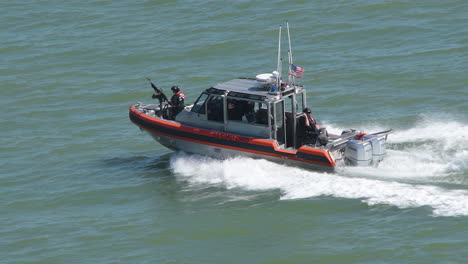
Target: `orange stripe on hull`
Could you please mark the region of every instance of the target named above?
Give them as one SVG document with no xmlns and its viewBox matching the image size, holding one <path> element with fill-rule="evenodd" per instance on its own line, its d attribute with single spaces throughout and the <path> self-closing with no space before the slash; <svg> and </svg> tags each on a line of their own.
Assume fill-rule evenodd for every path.
<svg viewBox="0 0 468 264">
<path fill-rule="evenodd" d="M 201 135 L 218 139 L 230 140 L 229 141 L 246 143 L 261 146 L 268 147 L 274 150 L 274 153 L 259 151 L 251 149 L 218 144 L 207 141 L 203 141 L 175 135 L 152 129 L 132 121 L 136 125 L 143 129 L 153 133 L 200 144 L 223 148 L 262 155 L 297 161 L 331 167 L 335 167 L 335 163 L 328 152 L 328 151 L 311 148 L 304 146 L 300 147 L 297 152 L 288 150 L 279 149 L 274 141 L 261 139 L 257 139 L 225 133 L 196 128 L 187 127 L 180 124 L 151 117 L 144 114 L 135 109 L 133 105 L 130 108 L 130 114 L 135 116 L 142 120 L 159 126 L 163 126 L 168 128 L 193 134 Z M 314 161 L 292 156 L 289 156 L 298 154 L 301 153 L 324 157 L 330 162 L 328 163 Z"/>
</svg>

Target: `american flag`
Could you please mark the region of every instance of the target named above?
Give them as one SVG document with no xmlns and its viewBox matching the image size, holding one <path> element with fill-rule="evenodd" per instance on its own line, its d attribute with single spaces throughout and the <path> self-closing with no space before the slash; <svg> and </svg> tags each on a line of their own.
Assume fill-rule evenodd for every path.
<svg viewBox="0 0 468 264">
<path fill-rule="evenodd" d="M 293 64 L 291 64 L 291 66 L 290 75 L 294 76 L 298 78 L 302 78 L 303 76 L 304 69 L 302 67 L 296 66 Z"/>
</svg>

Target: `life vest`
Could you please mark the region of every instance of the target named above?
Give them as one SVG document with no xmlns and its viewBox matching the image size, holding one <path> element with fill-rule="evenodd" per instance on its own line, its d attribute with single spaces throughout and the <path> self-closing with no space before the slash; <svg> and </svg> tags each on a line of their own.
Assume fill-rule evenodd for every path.
<svg viewBox="0 0 468 264">
<path fill-rule="evenodd" d="M 316 125 L 316 121 L 313 116 L 309 114 L 305 114 L 306 120 L 306 126 L 310 126 L 309 122 L 310 123 L 313 123 L 311 124 Z"/>
<path fill-rule="evenodd" d="M 361 133 L 359 134 L 355 137 L 359 140 L 361 140 L 363 136 L 368 135 L 365 133 Z"/>
<path fill-rule="evenodd" d="M 176 95 L 181 99 L 179 100 L 185 100 L 185 96 L 184 93 L 183 93 L 180 91 L 175 94 Z"/>
</svg>

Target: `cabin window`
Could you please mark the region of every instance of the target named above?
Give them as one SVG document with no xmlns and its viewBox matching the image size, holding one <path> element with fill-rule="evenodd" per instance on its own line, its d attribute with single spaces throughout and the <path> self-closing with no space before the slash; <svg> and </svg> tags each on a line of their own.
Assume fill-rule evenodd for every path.
<svg viewBox="0 0 468 264">
<path fill-rule="evenodd" d="M 255 102 L 251 101 L 235 99 L 227 97 L 227 112 L 228 120 L 239 121 L 246 121 L 250 123 L 255 121 L 254 110 Z"/>
<path fill-rule="evenodd" d="M 291 114 L 291 116 L 294 110 L 294 108 L 293 104 L 294 106 L 293 97 L 291 96 L 284 98 L 285 106 L 285 112 Z"/>
<path fill-rule="evenodd" d="M 269 117 L 268 110 L 268 105 L 264 103 L 256 103 L 254 107 L 255 118 L 255 122 L 254 123 L 262 125 L 268 125 L 268 115 Z"/>
<path fill-rule="evenodd" d="M 283 101 L 282 101 L 275 104 L 275 122 L 278 128 L 282 127 L 283 125 L 284 114 L 283 111 L 284 111 L 283 106 Z"/>
<path fill-rule="evenodd" d="M 206 99 L 207 99 L 209 95 L 205 93 L 202 93 L 197 100 L 191 110 L 193 112 L 201 114 L 205 114 L 205 105 Z"/>
<path fill-rule="evenodd" d="M 229 121 L 236 121 L 247 122 L 251 124 L 263 125 L 264 126 L 268 125 L 268 111 L 269 107 L 267 103 L 255 102 L 256 101 L 238 99 L 236 98 L 228 97 L 226 101 L 226 106 L 227 116 Z M 219 121 L 215 116 L 210 119 L 210 113 L 207 119 Z M 207 104 L 210 106 L 211 102 Z M 215 100 L 215 98 L 212 99 Z M 269 116 L 272 117 L 272 115 Z"/>
<path fill-rule="evenodd" d="M 274 104 L 275 114 L 276 134 L 276 138 L 279 144 L 282 145 L 286 143 L 286 130 L 288 126 L 288 120 L 290 124 L 291 122 L 291 118 L 288 118 L 287 115 L 285 117 L 284 108 L 284 101 L 280 101 Z M 286 125 L 285 127 L 285 123 L 286 121 Z"/>
<path fill-rule="evenodd" d="M 212 95 L 208 100 L 207 103 L 207 108 L 208 114 L 207 116 L 208 120 L 215 121 L 224 122 L 224 118 L 223 109 L 224 105 L 223 101 L 223 97 L 221 96 Z"/>
</svg>

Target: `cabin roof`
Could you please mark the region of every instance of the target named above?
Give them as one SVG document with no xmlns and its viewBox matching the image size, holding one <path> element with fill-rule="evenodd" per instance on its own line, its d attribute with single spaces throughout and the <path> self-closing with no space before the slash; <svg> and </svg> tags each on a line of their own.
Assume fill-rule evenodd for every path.
<svg viewBox="0 0 468 264">
<path fill-rule="evenodd" d="M 220 83 L 212 87 L 222 90 L 224 90 L 230 92 L 238 92 L 251 94 L 262 95 L 266 95 L 269 87 L 265 87 L 260 85 L 255 79 L 241 78 L 237 79 L 235 79 L 222 83 Z"/>
<path fill-rule="evenodd" d="M 271 85 L 263 85 L 259 83 L 256 79 L 250 78 L 238 78 L 232 80 L 215 85 L 211 88 L 207 89 L 207 92 L 212 93 L 218 93 L 214 91 L 213 92 L 213 88 L 220 91 L 227 91 L 229 96 L 235 97 L 252 99 L 256 100 L 267 101 L 278 99 L 279 94 L 276 92 L 270 92 Z M 282 92 L 284 96 L 287 92 L 289 95 L 291 91 L 295 90 L 292 87 Z M 303 88 L 301 87 L 296 87 L 297 88 Z"/>
</svg>

